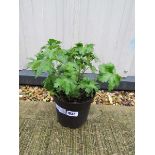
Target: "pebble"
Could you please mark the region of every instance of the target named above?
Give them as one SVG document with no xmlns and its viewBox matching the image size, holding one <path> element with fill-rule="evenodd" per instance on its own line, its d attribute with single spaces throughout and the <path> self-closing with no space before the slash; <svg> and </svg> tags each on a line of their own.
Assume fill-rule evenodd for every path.
<svg viewBox="0 0 155 155">
<path fill-rule="evenodd" d="M 19 95 L 19 98 L 22 98 L 23 96 L 24 95 Z"/>
</svg>

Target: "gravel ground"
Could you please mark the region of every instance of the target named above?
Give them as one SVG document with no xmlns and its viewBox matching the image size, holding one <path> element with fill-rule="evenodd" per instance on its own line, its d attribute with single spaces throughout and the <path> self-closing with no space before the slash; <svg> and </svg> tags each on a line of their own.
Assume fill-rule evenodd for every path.
<svg viewBox="0 0 155 155">
<path fill-rule="evenodd" d="M 94 100 L 93 104 L 106 105 L 117 105 L 134 106 L 135 104 L 135 92 L 119 91 L 114 91 L 110 92 L 104 91 L 102 90 L 97 92 L 95 97 Z M 31 86 L 25 85 L 27 86 L 20 86 L 19 89 L 19 98 L 20 100 L 29 101 L 37 101 L 52 102 L 53 100 L 53 98 L 48 91 L 44 88 L 36 86 Z"/>
</svg>

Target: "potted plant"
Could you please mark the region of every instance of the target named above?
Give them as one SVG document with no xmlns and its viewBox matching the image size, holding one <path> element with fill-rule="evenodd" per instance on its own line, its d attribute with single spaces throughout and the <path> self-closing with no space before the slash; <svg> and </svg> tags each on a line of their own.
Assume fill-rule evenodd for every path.
<svg viewBox="0 0 155 155">
<path fill-rule="evenodd" d="M 61 125 L 72 128 L 77 128 L 81 126 L 87 119 L 88 114 L 91 102 L 92 102 L 96 92 L 100 89 L 100 84 L 104 82 L 108 82 L 108 90 L 110 91 L 119 85 L 121 78 L 116 72 L 115 66 L 111 63 L 103 64 L 99 65 L 99 70 L 97 70 L 93 64 L 92 65 L 93 61 L 97 62 L 98 58 L 95 56 L 94 51 L 93 44 L 86 44 L 78 43 L 73 47 L 69 49 L 62 49 L 60 45 L 62 43 L 54 39 L 49 39 L 47 44 L 41 48 L 40 52 L 36 55 L 35 59 L 31 59 L 31 62 L 29 62 L 28 67 L 32 69 L 35 73 L 36 77 L 40 75 L 44 72 L 48 72 L 48 76 L 43 83 L 44 87 L 52 93 L 54 97 L 56 104 L 57 118 Z M 95 80 L 90 79 L 85 73 L 88 69 L 94 73 L 98 73 Z"/>
</svg>

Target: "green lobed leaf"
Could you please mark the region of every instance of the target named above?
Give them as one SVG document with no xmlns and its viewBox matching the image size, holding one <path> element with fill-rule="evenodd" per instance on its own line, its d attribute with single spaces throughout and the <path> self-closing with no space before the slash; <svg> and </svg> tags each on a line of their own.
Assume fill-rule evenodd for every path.
<svg viewBox="0 0 155 155">
<path fill-rule="evenodd" d="M 108 64 L 101 64 L 99 67 L 99 71 L 101 74 L 108 73 L 116 73 L 116 70 L 114 64 L 110 63 L 106 63 Z"/>
<path fill-rule="evenodd" d="M 98 78 L 97 76 L 98 81 L 103 82 L 108 82 L 108 90 L 110 91 L 117 87 L 118 87 L 119 84 L 121 79 L 121 75 L 120 77 L 116 72 L 115 66 L 111 63 L 106 63 L 108 64 L 103 64 L 99 66 L 99 73 Z"/>
<path fill-rule="evenodd" d="M 56 88 L 60 93 L 62 91 L 63 92 L 67 95 L 75 93 L 73 92 L 76 91 L 76 82 L 68 78 L 64 77 L 60 77 L 58 78 L 57 78 L 54 84 L 54 88 Z"/>
<path fill-rule="evenodd" d="M 86 77 L 84 77 L 79 83 L 78 89 L 79 88 L 83 90 L 87 93 L 88 96 L 92 94 L 92 93 L 97 91 L 98 90 L 97 83 L 94 81 L 93 81 Z"/>
<path fill-rule="evenodd" d="M 116 87 L 118 87 L 120 82 L 121 78 L 118 74 L 114 74 L 113 77 L 112 75 L 108 82 L 108 90 L 110 91 L 114 89 Z"/>
</svg>

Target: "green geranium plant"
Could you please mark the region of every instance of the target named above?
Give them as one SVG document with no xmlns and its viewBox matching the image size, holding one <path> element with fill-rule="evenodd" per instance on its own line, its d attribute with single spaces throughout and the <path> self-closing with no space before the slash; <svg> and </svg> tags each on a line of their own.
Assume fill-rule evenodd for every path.
<svg viewBox="0 0 155 155">
<path fill-rule="evenodd" d="M 115 66 L 111 63 L 103 64 L 99 65 L 99 70 L 93 65 L 93 61 L 97 62 L 98 60 L 94 53 L 94 44 L 88 44 L 84 45 L 83 43 L 79 43 L 75 44 L 75 46 L 71 48 L 66 50 L 61 47 L 61 42 L 57 40 L 53 39 L 49 39 L 47 44 L 41 48 L 40 52 L 36 54 L 36 57 L 29 62 L 28 67 L 32 69 L 35 73 L 36 77 L 41 75 L 42 73 L 47 72 L 48 76 L 43 83 L 45 88 L 54 94 L 54 95 L 63 97 L 69 101 L 77 101 L 81 100 L 85 98 L 92 97 L 94 96 L 95 92 L 99 90 L 100 83 L 108 82 L 108 90 L 110 91 L 117 87 L 120 83 L 121 77 L 116 71 Z M 97 73 L 97 79 L 93 80 L 89 78 L 84 74 L 89 68 L 93 73 Z"/>
</svg>

